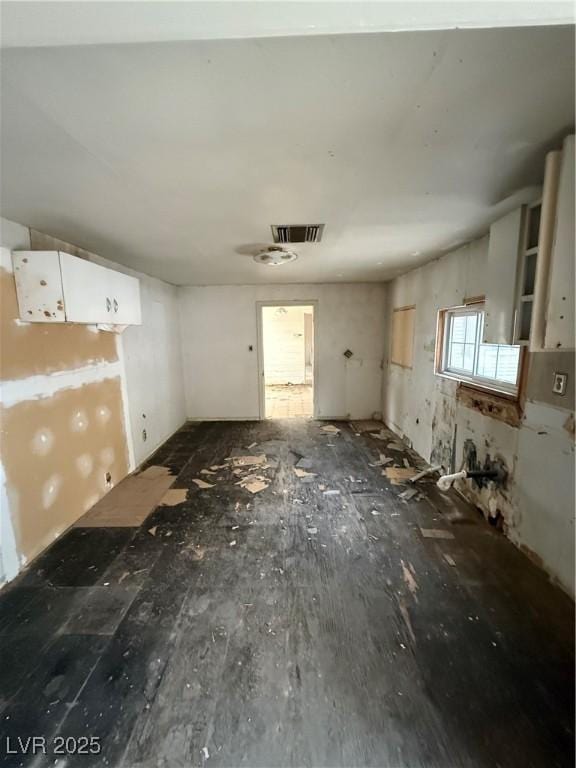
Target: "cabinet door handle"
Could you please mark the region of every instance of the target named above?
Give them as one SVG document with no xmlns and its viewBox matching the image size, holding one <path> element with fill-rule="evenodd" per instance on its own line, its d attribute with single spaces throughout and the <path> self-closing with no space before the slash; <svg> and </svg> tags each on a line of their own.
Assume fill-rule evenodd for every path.
<svg viewBox="0 0 576 768">
<path fill-rule="evenodd" d="M 111 309 L 111 302 L 109 298 L 107 296 L 106 301 L 106 308 L 109 313 Z"/>
<path fill-rule="evenodd" d="M 114 312 L 117 313 L 119 305 L 116 299 L 114 299 L 113 302 L 114 308 Z"/>
</svg>

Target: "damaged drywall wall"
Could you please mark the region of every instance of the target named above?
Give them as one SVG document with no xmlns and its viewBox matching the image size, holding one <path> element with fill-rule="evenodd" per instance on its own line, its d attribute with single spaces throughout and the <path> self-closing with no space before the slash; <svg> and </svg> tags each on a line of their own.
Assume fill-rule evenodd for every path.
<svg viewBox="0 0 576 768">
<path fill-rule="evenodd" d="M 178 295 L 178 290 L 175 286 L 115 263 L 68 243 L 34 230 L 30 231 L 33 250 L 62 250 L 139 279 L 142 311 L 142 324 L 127 327 L 119 338 L 117 348 L 122 370 L 122 379 L 130 440 L 129 444 L 135 466 L 140 465 L 171 435 L 183 424 L 186 419 Z"/>
<path fill-rule="evenodd" d="M 143 325 L 119 335 L 99 331 L 93 326 L 69 324 L 32 324 L 20 321 L 11 260 L 11 250 L 61 250 L 123 270 L 78 248 L 2 218 L 0 261 L 1 312 L 0 317 L 0 375 L 2 379 L 0 493 L 0 582 L 14 578 L 20 568 L 72 524 L 185 421 L 176 288 L 141 274 Z M 149 443 L 135 436 L 143 431 L 138 420 L 136 433 L 130 430 L 130 416 L 147 421 Z M 140 364 L 144 352 L 154 345 L 155 355 L 146 354 L 148 368 Z"/>
<path fill-rule="evenodd" d="M 388 425 L 409 440 L 416 451 L 433 464 L 441 464 L 446 471 L 457 471 L 465 466 L 472 447 L 477 464 L 497 461 L 506 469 L 507 481 L 498 487 L 494 483 L 478 484 L 470 480 L 458 482 L 458 489 L 488 517 L 499 521 L 509 538 L 533 557 L 573 595 L 574 587 L 574 435 L 572 430 L 574 399 L 574 352 L 543 352 L 528 355 L 524 406 L 477 396 L 449 380 L 434 375 L 434 357 L 437 316 L 440 309 L 462 304 L 466 298 L 485 295 L 490 287 L 485 284 L 488 237 L 484 237 L 396 279 L 388 285 L 387 306 L 388 317 L 395 307 L 416 305 L 412 369 L 402 368 L 387 361 L 383 391 L 383 412 Z M 551 391 L 554 371 L 570 373 L 566 395 L 556 395 Z"/>
<path fill-rule="evenodd" d="M 10 250 L 30 248 L 29 232 L 25 227 L 2 220 L 2 247 L 0 253 L 0 284 L 1 296 L 0 335 L 1 341 L 0 372 L 2 401 L 0 406 L 2 483 L 2 579 L 14 578 L 19 569 L 57 537 L 129 471 L 121 377 L 116 335 L 104 333 L 85 325 L 51 325 L 26 323 L 19 318 Z"/>
</svg>

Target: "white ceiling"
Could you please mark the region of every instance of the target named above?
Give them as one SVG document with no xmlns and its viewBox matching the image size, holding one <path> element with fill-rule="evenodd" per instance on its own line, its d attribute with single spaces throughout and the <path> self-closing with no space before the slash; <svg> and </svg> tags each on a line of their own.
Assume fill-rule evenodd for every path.
<svg viewBox="0 0 576 768">
<path fill-rule="evenodd" d="M 22 47 L 2 51 L 2 215 L 142 271 L 179 284 L 370 281 L 386 279 L 486 231 L 489 223 L 514 205 L 531 197 L 542 176 L 544 152 L 573 127 L 574 115 L 574 29 L 550 26 L 500 29 L 435 31 L 67 46 Z M 252 244 L 270 242 L 270 224 L 326 223 L 322 244 L 298 246 L 299 260 L 276 269 L 256 265 L 248 252 Z M 19 42 L 28 45 L 43 42 L 32 34 Z M 10 33 L 8 43 L 20 40 L 17 33 Z"/>
<path fill-rule="evenodd" d="M 179 2 L 150 0 L 102 2 L 3 0 L 1 9 L 2 17 L 1 46 L 9 47 L 181 41 L 185 40 L 224 39 L 392 31 L 534 26 L 550 24 L 569 24 L 574 22 L 574 3 L 559 0 L 385 0 L 366 2 L 362 0 L 334 1 L 328 0 L 271 0 L 245 1 L 199 0 Z"/>
</svg>

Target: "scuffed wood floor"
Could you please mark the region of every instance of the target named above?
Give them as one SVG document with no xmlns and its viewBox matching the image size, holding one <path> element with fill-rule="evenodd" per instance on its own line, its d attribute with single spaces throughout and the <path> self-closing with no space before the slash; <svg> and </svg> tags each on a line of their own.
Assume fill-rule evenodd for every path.
<svg viewBox="0 0 576 768">
<path fill-rule="evenodd" d="M 3 765 L 118 766 L 125 768 L 199 766 L 374 766 L 390 768 L 573 766 L 574 604 L 532 563 L 454 494 L 442 496 L 429 478 L 418 482 L 419 496 L 405 502 L 399 496 L 409 486 L 392 484 L 373 463 L 381 452 L 417 467 L 415 454 L 387 449 L 386 443 L 343 423 L 339 434 L 326 433 L 316 421 L 190 424 L 170 439 L 148 463 L 169 466 L 176 475 L 174 488 L 187 490 L 186 502 L 157 508 L 139 528 L 73 528 L 0 595 L 0 715 Z M 240 478 L 228 469 L 200 473 L 232 456 L 266 453 L 268 467 L 256 471 L 271 483 L 254 496 L 236 483 Z M 101 753 L 56 758 L 52 749 L 55 736 L 98 738 Z M 45 736 L 48 755 L 5 754 L 17 737 Z M 309 476 L 297 477 L 293 466 L 304 458 Z M 424 537 L 421 530 L 442 531 L 451 538 Z M 202 489 L 193 481 L 201 477 L 215 487 Z"/>
</svg>

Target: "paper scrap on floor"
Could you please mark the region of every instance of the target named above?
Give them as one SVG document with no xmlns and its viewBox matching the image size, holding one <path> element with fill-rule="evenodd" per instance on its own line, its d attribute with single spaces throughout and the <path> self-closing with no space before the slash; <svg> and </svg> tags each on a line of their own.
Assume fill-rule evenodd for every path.
<svg viewBox="0 0 576 768">
<path fill-rule="evenodd" d="M 420 527 L 421 535 L 426 538 L 445 539 L 454 539 L 454 535 L 449 531 L 441 529 L 427 529 Z"/>
<path fill-rule="evenodd" d="M 417 470 L 413 468 L 399 467 L 388 467 L 382 472 L 390 481 L 394 485 L 405 483 L 407 481 L 417 473 Z"/>
<path fill-rule="evenodd" d="M 393 462 L 395 460 L 391 457 L 388 457 L 384 454 L 380 453 L 379 455 L 379 459 L 375 462 L 370 463 L 369 465 L 375 467 L 380 466 L 384 466 L 389 463 Z"/>
<path fill-rule="evenodd" d="M 257 475 L 248 475 L 241 480 L 237 484 L 248 491 L 253 494 L 258 493 L 265 489 L 269 486 L 269 482 L 264 477 Z"/>
<path fill-rule="evenodd" d="M 312 477 L 316 477 L 316 473 L 308 472 L 307 470 L 297 467 L 293 467 L 293 470 L 297 477 L 301 478 Z"/>
<path fill-rule="evenodd" d="M 248 466 L 255 466 L 262 465 L 266 463 L 266 454 L 261 454 L 259 455 L 247 455 L 235 456 L 231 457 L 226 461 L 232 461 L 233 466 L 237 467 Z"/>
<path fill-rule="evenodd" d="M 194 478 L 193 481 L 200 489 L 207 489 L 212 488 L 215 486 L 212 484 L 208 483 L 203 480 L 199 478 Z"/>
</svg>

